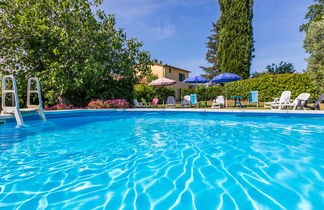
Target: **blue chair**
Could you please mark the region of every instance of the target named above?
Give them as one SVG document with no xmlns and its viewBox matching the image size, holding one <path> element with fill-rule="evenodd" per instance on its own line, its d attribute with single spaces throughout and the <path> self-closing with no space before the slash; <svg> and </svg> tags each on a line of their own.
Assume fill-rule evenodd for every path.
<svg viewBox="0 0 324 210">
<path fill-rule="evenodd" d="M 190 94 L 190 105 L 198 105 L 197 100 L 197 94 Z"/>
<path fill-rule="evenodd" d="M 257 103 L 257 108 L 258 106 L 258 101 L 259 103 L 258 98 L 258 91 L 250 91 L 250 95 L 248 105 L 249 107 L 251 103 Z"/>
</svg>

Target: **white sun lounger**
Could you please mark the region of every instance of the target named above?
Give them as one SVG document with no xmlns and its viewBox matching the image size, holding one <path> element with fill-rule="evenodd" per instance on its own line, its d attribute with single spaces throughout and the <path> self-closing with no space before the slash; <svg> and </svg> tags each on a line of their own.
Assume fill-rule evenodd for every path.
<svg viewBox="0 0 324 210">
<path fill-rule="evenodd" d="M 302 107 L 304 107 L 307 99 L 311 96 L 310 95 L 309 93 L 303 93 L 299 95 L 295 100 L 290 103 L 282 105 L 282 109 L 283 109 L 287 107 L 292 107 L 294 111 L 295 109 L 296 111 L 297 106 Z"/>
<path fill-rule="evenodd" d="M 274 101 L 272 102 L 268 102 L 264 103 L 264 108 L 278 109 L 282 109 L 282 106 L 286 104 L 289 104 L 290 103 L 290 99 L 291 93 L 290 91 L 286 91 L 282 92 L 282 93 L 280 98 L 274 98 Z"/>
</svg>

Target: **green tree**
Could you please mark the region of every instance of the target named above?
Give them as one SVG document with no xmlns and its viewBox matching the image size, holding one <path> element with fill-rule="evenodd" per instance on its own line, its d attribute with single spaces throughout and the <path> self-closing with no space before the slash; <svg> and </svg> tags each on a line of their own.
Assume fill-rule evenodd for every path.
<svg viewBox="0 0 324 210">
<path fill-rule="evenodd" d="M 19 81 L 20 86 L 25 93 L 25 81 L 27 77 L 36 76 L 41 77 L 46 103 L 53 104 L 59 101 L 81 106 L 87 104 L 89 100 L 98 98 L 107 99 L 122 98 L 131 99 L 133 92 L 133 86 L 142 78 L 149 74 L 151 62 L 149 53 L 141 49 L 142 43 L 134 39 L 128 39 L 124 31 L 116 28 L 114 16 L 105 14 L 103 11 L 97 10 L 93 12 L 100 3 L 100 0 L 23 0 L 8 0 L 1 1 L 0 14 L 0 56 L 3 60 L 0 65 L 5 73 L 15 74 Z"/>
<path fill-rule="evenodd" d="M 250 70 L 251 62 L 253 55 L 254 47 L 252 22 L 253 14 L 253 0 L 219 0 L 221 14 L 219 18 L 220 30 L 219 44 L 218 48 L 220 71 L 223 72 L 234 73 L 243 77 L 244 78 L 248 78 L 250 75 Z"/>
<path fill-rule="evenodd" d="M 318 21 L 322 19 L 324 15 L 324 0 L 314 0 L 314 2 L 318 2 L 308 7 L 309 10 L 307 14 L 305 15 L 305 19 L 309 20 L 308 21 L 307 23 L 300 26 L 300 31 L 306 31 L 312 22 L 314 22 Z"/>
<path fill-rule="evenodd" d="M 205 72 L 202 76 L 206 77 L 207 79 L 211 79 L 216 76 L 219 72 L 219 59 L 218 55 L 219 39 L 220 26 L 219 23 L 212 23 L 213 29 L 212 27 L 211 33 L 212 31 L 212 35 L 208 36 L 208 41 L 206 44 L 206 48 L 207 46 L 208 50 L 205 57 L 208 63 L 212 65 L 208 67 L 201 66 L 200 68 Z"/>
<path fill-rule="evenodd" d="M 293 64 L 291 63 L 289 63 L 281 61 L 279 64 L 280 65 L 277 65 L 273 63 L 271 65 L 267 65 L 266 68 L 266 73 L 271 74 L 278 74 L 291 73 L 295 73 L 296 71 Z"/>
<path fill-rule="evenodd" d="M 151 74 L 146 77 L 147 83 L 149 83 L 159 78 L 156 74 L 151 73 Z"/>
<path fill-rule="evenodd" d="M 296 71 L 293 64 L 281 61 L 278 65 L 277 65 L 273 63 L 271 65 L 267 65 L 266 68 L 266 70 L 262 72 L 255 72 L 251 74 L 251 78 L 255 78 L 265 75 L 273 74 L 271 75 L 282 74 L 287 74 L 285 73 L 291 74 L 296 72 Z"/>
<path fill-rule="evenodd" d="M 315 86 L 318 87 L 321 92 L 324 92 L 324 17 L 321 17 L 323 18 L 319 20 L 311 23 L 308 27 L 306 31 L 304 42 L 304 47 L 306 51 L 306 52 L 310 54 L 308 61 L 307 71 L 311 72 L 312 81 Z"/>
</svg>

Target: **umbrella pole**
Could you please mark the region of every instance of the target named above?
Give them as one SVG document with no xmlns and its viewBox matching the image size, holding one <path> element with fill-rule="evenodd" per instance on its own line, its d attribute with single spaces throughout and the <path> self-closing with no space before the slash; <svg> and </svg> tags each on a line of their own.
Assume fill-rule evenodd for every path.
<svg viewBox="0 0 324 210">
<path fill-rule="evenodd" d="M 226 109 L 228 107 L 228 103 L 227 92 L 225 84 L 224 85 L 225 92 L 226 104 Z"/>
</svg>

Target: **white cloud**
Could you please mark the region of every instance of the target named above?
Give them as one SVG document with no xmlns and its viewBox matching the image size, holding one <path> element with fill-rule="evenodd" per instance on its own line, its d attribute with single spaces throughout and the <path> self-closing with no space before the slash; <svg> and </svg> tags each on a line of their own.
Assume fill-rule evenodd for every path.
<svg viewBox="0 0 324 210">
<path fill-rule="evenodd" d="M 151 30 L 155 38 L 160 39 L 166 39 L 172 37 L 172 36 L 175 32 L 176 31 L 174 26 L 168 23 L 166 24 L 152 27 Z"/>
</svg>

